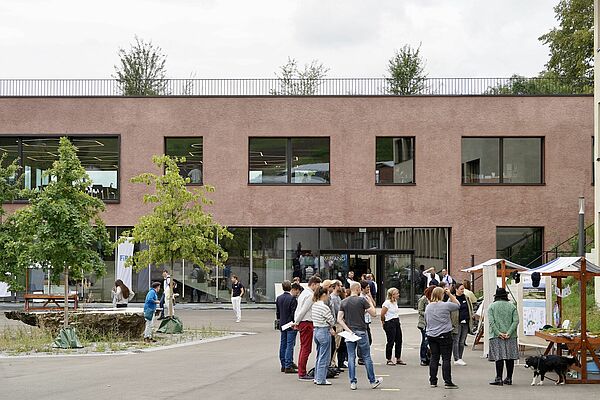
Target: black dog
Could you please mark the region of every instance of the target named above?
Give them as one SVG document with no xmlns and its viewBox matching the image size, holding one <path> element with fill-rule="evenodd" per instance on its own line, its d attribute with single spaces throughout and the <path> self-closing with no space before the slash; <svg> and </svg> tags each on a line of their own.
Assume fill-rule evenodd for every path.
<svg viewBox="0 0 600 400">
<path fill-rule="evenodd" d="M 528 368 L 532 368 L 534 371 L 534 376 L 531 385 L 535 385 L 537 376 L 540 376 L 540 381 L 537 385 L 543 385 L 546 372 L 553 372 L 557 373 L 559 378 L 556 384 L 566 384 L 566 372 L 574 365 L 580 367 L 581 365 L 578 359 L 574 357 L 572 358 L 553 355 L 548 355 L 546 356 L 534 356 L 526 358 L 525 367 Z"/>
</svg>

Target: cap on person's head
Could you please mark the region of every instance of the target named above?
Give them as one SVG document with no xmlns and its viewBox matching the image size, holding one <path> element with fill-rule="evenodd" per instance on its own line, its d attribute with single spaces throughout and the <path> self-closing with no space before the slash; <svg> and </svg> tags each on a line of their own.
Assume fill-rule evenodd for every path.
<svg viewBox="0 0 600 400">
<path fill-rule="evenodd" d="M 438 286 L 439 284 L 439 282 L 435 279 L 431 279 L 430 284 L 428 285 L 433 286 Z"/>
</svg>

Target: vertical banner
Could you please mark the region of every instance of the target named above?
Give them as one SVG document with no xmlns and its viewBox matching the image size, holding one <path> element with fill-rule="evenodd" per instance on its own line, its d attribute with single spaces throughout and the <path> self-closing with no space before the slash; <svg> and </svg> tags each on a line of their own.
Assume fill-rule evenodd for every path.
<svg viewBox="0 0 600 400">
<path fill-rule="evenodd" d="M 129 237 L 126 242 L 118 244 L 117 255 L 117 261 L 116 268 L 115 279 L 121 279 L 126 286 L 131 289 L 132 287 L 132 267 L 125 267 L 125 263 L 127 259 L 133 255 L 134 245 Z"/>
</svg>

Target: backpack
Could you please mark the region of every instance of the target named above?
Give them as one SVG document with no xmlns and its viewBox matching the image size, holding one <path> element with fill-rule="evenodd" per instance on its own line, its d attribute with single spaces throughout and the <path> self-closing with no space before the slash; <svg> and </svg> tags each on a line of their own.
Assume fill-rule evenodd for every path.
<svg viewBox="0 0 600 400">
<path fill-rule="evenodd" d="M 339 374 L 339 370 L 338 372 L 337 368 L 333 367 L 329 366 L 331 367 L 328 367 L 327 377 L 325 378 L 330 379 L 336 378 Z M 307 376 L 314 378 L 315 371 L 314 367 L 307 372 Z"/>
</svg>

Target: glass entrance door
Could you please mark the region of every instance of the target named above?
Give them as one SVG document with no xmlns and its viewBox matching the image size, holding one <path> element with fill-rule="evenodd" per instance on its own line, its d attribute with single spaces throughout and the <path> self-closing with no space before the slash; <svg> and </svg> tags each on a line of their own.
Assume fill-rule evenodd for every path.
<svg viewBox="0 0 600 400">
<path fill-rule="evenodd" d="M 412 254 L 384 254 L 378 256 L 381 267 L 382 274 L 381 279 L 383 286 L 380 297 L 383 301 L 387 295 L 387 289 L 394 287 L 400 291 L 400 296 L 398 302 L 398 306 L 403 307 L 415 307 L 415 289 L 414 285 L 415 277 L 415 272 Z"/>
</svg>

